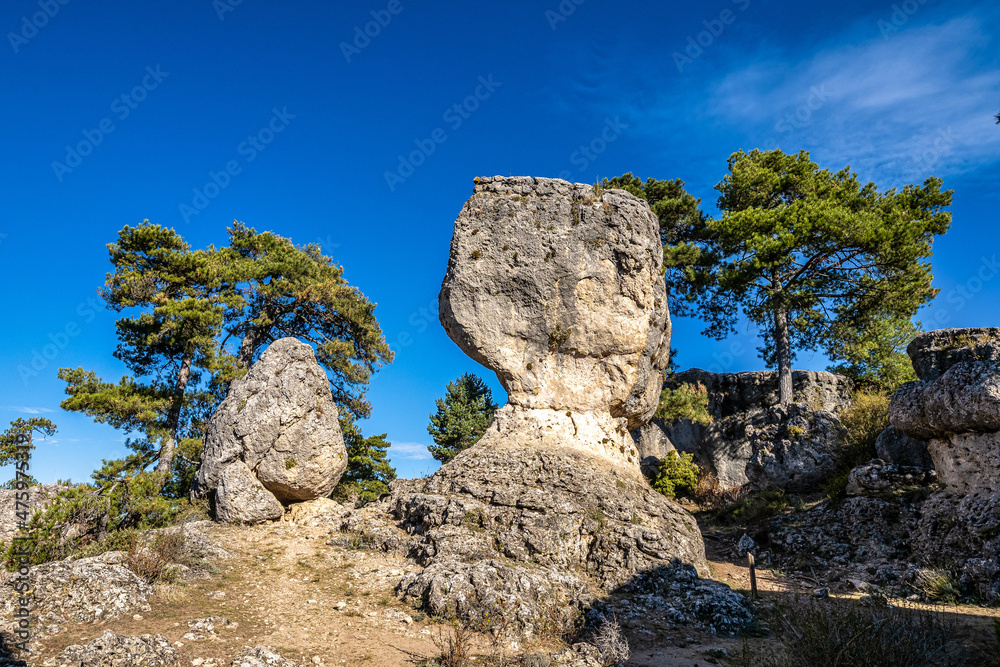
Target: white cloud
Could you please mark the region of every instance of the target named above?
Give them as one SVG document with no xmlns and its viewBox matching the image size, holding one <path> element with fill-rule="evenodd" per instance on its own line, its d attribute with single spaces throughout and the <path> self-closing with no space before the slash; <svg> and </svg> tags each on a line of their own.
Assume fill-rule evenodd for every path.
<svg viewBox="0 0 1000 667">
<path fill-rule="evenodd" d="M 8 409 L 21 413 L 26 414 L 37 414 L 50 413 L 55 411 L 47 408 L 35 407 L 28 407 L 8 406 Z"/>
<path fill-rule="evenodd" d="M 1000 71 L 982 67 L 989 41 L 985 25 L 991 19 L 970 13 L 937 25 L 912 26 L 883 40 L 880 34 L 859 42 L 841 34 L 833 45 L 795 59 L 779 53 L 764 56 L 709 84 L 703 112 L 723 126 L 738 126 L 765 149 L 779 147 L 789 153 L 805 147 L 821 165 L 835 170 L 849 163 L 860 176 L 886 185 L 921 181 L 928 175 L 947 176 L 961 174 L 997 161 L 1000 136 L 992 118 L 1000 104 Z"/>
<path fill-rule="evenodd" d="M 391 446 L 388 451 L 388 453 L 391 459 L 398 458 L 413 460 L 424 460 L 432 458 L 430 453 L 427 449 L 428 445 L 414 442 L 392 442 Z"/>
</svg>

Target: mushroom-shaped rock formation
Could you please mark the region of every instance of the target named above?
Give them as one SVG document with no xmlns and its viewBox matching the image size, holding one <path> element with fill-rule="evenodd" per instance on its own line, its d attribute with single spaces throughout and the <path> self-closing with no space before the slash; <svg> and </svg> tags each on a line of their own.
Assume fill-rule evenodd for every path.
<svg viewBox="0 0 1000 667">
<path fill-rule="evenodd" d="M 541 439 L 570 445 L 626 464 L 637 472 L 637 451 L 627 431 L 648 421 L 655 411 L 668 358 L 670 329 L 658 221 L 645 202 L 622 190 L 596 191 L 595 187 L 548 178 L 477 178 L 473 196 L 466 202 L 455 224 L 449 263 L 440 296 L 440 318 L 447 333 L 469 356 L 496 372 L 510 399 L 500 418 L 520 433 L 535 430 Z"/>
<path fill-rule="evenodd" d="M 338 420 L 338 410 L 332 399 L 328 377 L 316 361 L 312 347 L 293 338 L 284 338 L 270 344 L 244 378 L 233 383 L 227 396 L 213 415 L 208 428 L 202 463 L 197 471 L 193 495 L 214 495 L 218 520 L 253 523 L 281 516 L 281 505 L 328 496 L 339 481 L 347 466 L 346 451 Z"/>
<path fill-rule="evenodd" d="M 471 356 L 495 371 L 510 397 L 482 438 L 427 479 L 394 482 L 392 498 L 381 503 L 394 517 L 390 526 L 367 507 L 341 520 L 341 527 L 358 526 L 375 543 L 404 550 L 426 568 L 402 580 L 397 592 L 403 599 L 434 612 L 475 618 L 485 612 L 509 614 L 527 633 L 548 625 L 611 591 L 659 579 L 642 574 L 658 572 L 669 579 L 681 562 L 702 574 L 708 574 L 701 534 L 691 514 L 653 490 L 641 475 L 631 429 L 655 412 L 669 349 L 669 324 L 658 222 L 646 203 L 630 194 L 550 178 L 477 178 L 473 194 L 456 221 L 448 269 L 440 295 L 440 316 L 447 333 Z M 710 581 L 735 608 L 744 609 L 742 598 L 725 587 Z"/>
</svg>

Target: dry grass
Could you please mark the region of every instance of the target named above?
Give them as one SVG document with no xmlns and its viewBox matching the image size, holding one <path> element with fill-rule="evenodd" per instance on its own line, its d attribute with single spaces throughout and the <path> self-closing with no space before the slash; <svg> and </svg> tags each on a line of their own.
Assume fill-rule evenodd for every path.
<svg viewBox="0 0 1000 667">
<path fill-rule="evenodd" d="M 890 605 L 876 599 L 866 604 L 857 601 L 823 600 L 794 596 L 774 605 L 764 616 L 779 643 L 779 650 L 759 644 L 744 643 L 742 655 L 736 657 L 734 664 L 746 667 L 799 667 L 806 664 L 812 667 L 872 667 L 890 665 L 897 667 L 949 666 L 960 667 L 971 665 L 964 646 L 959 642 L 957 625 L 940 614 L 923 610 Z"/>
</svg>

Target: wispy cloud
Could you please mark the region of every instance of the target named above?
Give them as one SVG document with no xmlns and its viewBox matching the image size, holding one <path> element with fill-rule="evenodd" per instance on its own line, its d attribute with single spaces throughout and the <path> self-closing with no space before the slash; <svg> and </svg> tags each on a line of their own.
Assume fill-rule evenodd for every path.
<svg viewBox="0 0 1000 667">
<path fill-rule="evenodd" d="M 32 415 L 55 412 L 53 409 L 39 407 L 30 407 L 8 406 L 8 409 L 23 414 L 34 414 Z"/>
<path fill-rule="evenodd" d="M 390 458 L 399 458 L 413 460 L 424 460 L 432 458 L 430 453 L 427 449 L 428 445 L 414 442 L 393 442 L 388 451 Z"/>
<path fill-rule="evenodd" d="M 992 15 L 980 15 L 976 10 L 938 25 L 911 26 L 887 39 L 876 33 L 866 40 L 856 41 L 846 34 L 803 58 L 793 59 L 777 51 L 732 71 L 708 85 L 704 113 L 724 125 L 739 126 L 760 142 L 762 148 L 780 147 L 786 151 L 810 148 L 835 168 L 849 163 L 863 177 L 891 183 L 918 181 L 931 174 L 944 176 L 964 173 L 996 161 L 1000 137 L 991 118 L 1000 99 L 1000 71 L 983 66 L 990 57 L 984 52 L 990 40 L 988 25 L 996 22 Z"/>
</svg>

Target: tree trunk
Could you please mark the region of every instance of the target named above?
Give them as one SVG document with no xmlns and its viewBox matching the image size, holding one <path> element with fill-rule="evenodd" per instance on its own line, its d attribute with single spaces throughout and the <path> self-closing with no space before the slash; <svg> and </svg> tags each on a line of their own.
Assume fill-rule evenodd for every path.
<svg viewBox="0 0 1000 667">
<path fill-rule="evenodd" d="M 188 351 L 183 357 L 174 388 L 174 399 L 167 416 L 166 424 L 167 434 L 160 449 L 158 463 L 155 472 L 164 474 L 160 482 L 161 486 L 165 485 L 168 478 L 174 457 L 181 410 L 183 403 L 194 354 Z"/>
<path fill-rule="evenodd" d="M 774 336 L 776 348 L 776 356 L 778 371 L 779 405 L 785 406 L 793 402 L 793 391 L 790 342 L 787 313 L 783 308 L 777 308 L 774 314 Z"/>
</svg>

